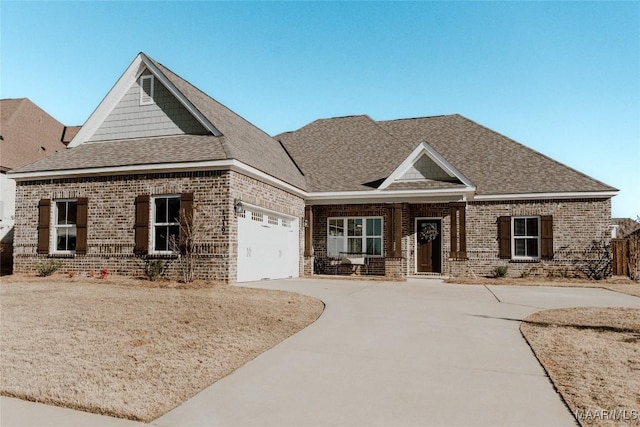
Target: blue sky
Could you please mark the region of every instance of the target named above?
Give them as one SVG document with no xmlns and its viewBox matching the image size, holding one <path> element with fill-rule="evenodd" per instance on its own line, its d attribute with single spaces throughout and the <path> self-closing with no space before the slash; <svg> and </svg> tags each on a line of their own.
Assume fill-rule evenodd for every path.
<svg viewBox="0 0 640 427">
<path fill-rule="evenodd" d="M 459 113 L 622 191 L 613 200 L 613 216 L 635 218 L 640 212 L 640 2 L 133 2 L 0 2 L 0 97 L 8 98 L 28 97 L 64 124 L 83 124 L 138 52 L 143 51 L 270 134 L 297 129 L 315 119 L 365 113 L 377 120 Z"/>
</svg>

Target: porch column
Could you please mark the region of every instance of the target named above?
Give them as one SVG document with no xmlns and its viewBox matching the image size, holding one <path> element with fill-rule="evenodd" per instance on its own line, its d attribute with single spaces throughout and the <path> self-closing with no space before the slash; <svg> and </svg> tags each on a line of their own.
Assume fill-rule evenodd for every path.
<svg viewBox="0 0 640 427">
<path fill-rule="evenodd" d="M 396 203 L 393 207 L 393 245 L 392 256 L 398 258 L 402 258 L 402 204 Z"/>
<path fill-rule="evenodd" d="M 313 256 L 313 211 L 312 206 L 305 206 L 305 215 L 304 219 L 305 223 L 304 232 L 305 230 L 304 239 L 304 256 L 309 257 Z"/>
<path fill-rule="evenodd" d="M 466 202 L 453 202 L 449 204 L 450 210 L 450 238 L 451 245 L 450 258 L 457 259 L 467 259 L 466 248 Z"/>
<path fill-rule="evenodd" d="M 391 258 L 402 258 L 402 203 L 395 203 L 387 206 L 387 214 L 388 222 L 386 225 L 385 235 L 386 257 Z"/>
</svg>

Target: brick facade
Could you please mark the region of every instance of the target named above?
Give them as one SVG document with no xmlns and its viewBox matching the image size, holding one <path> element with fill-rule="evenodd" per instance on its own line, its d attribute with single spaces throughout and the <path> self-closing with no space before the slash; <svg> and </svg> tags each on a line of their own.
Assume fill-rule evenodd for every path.
<svg viewBox="0 0 640 427">
<path fill-rule="evenodd" d="M 237 221 L 233 209 L 234 200 L 238 199 L 266 209 L 301 218 L 304 211 L 304 201 L 299 197 L 234 171 L 201 171 L 58 179 L 18 182 L 16 197 L 18 208 L 15 224 L 14 271 L 18 273 L 34 273 L 37 264 L 51 258 L 60 260 L 63 264 L 63 271 L 71 270 L 81 274 L 106 268 L 112 273 L 133 276 L 143 276 L 146 262 L 154 256 L 134 256 L 135 197 L 143 194 L 152 195 L 194 193 L 194 222 L 197 228 L 197 248 L 196 278 L 235 282 L 237 259 Z M 37 253 L 38 202 L 42 199 L 88 198 L 87 255 L 49 255 Z M 155 257 L 166 260 L 168 265 L 166 273 L 168 277 L 179 277 L 181 264 L 176 258 Z M 300 244 L 300 269 L 302 273 L 302 244 Z"/>
<path fill-rule="evenodd" d="M 389 278 L 400 278 L 417 274 L 416 267 L 416 219 L 427 218 L 440 219 L 442 226 L 442 275 L 458 277 L 491 275 L 495 266 L 508 265 L 508 275 L 516 277 L 523 275 L 551 276 L 556 275 L 568 276 L 581 275 L 586 260 L 595 255 L 591 252 L 592 241 L 601 241 L 607 244 L 610 238 L 609 223 L 611 199 L 568 199 L 566 200 L 475 202 L 467 203 L 465 211 L 466 258 L 451 258 L 451 228 L 450 205 L 445 203 L 402 204 L 402 257 L 390 257 L 386 252 L 384 257 L 370 259 L 369 275 L 382 275 Z M 549 216 L 553 218 L 553 259 L 525 262 L 499 258 L 498 231 L 498 218 L 502 216 Z M 329 205 L 313 206 L 313 257 L 307 257 L 305 273 L 309 274 L 314 259 L 326 259 L 328 217 L 356 217 L 383 216 L 384 239 L 388 238 L 386 231 L 390 226 L 390 204 L 362 204 L 358 205 Z M 325 273 L 364 275 L 362 268 L 352 270 L 349 266 L 326 269 Z M 456 234 L 454 238 L 459 243 L 460 235 Z"/>
<path fill-rule="evenodd" d="M 609 222 L 611 207 L 611 199 L 573 199 L 567 200 L 475 202 L 468 203 L 466 211 L 467 261 L 452 261 L 446 274 L 454 276 L 490 275 L 496 265 L 508 265 L 508 275 L 515 277 L 526 274 L 541 276 L 564 275 L 571 276 L 580 275 L 585 261 L 591 257 L 590 246 L 593 241 L 610 242 Z M 519 262 L 498 258 L 498 231 L 497 218 L 501 216 L 530 216 L 552 215 L 553 221 L 553 259 L 530 262 Z"/>
</svg>

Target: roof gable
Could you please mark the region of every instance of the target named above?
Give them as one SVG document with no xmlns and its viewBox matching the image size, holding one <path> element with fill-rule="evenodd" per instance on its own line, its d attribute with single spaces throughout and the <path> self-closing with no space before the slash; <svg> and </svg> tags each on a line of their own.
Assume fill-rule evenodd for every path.
<svg viewBox="0 0 640 427">
<path fill-rule="evenodd" d="M 463 184 L 468 187 L 473 187 L 473 184 L 452 165 L 439 154 L 430 146 L 424 142 L 419 144 L 416 148 L 389 176 L 378 188 L 381 189 L 386 189 L 395 182 L 410 181 L 416 181 L 443 182 Z"/>
<path fill-rule="evenodd" d="M 127 104 L 127 95 L 135 99 L 136 93 L 140 91 L 139 82 L 140 77 L 145 73 L 154 77 L 159 85 L 171 96 L 166 98 L 176 101 L 180 105 L 202 126 L 197 133 L 204 133 L 203 130 L 217 136 L 222 135 L 209 121 L 160 71 L 154 62 L 143 53 L 139 53 L 128 67 L 69 144 L 68 148 L 72 148 L 89 141 L 96 141 L 109 132 L 105 130 L 105 124 L 108 129 L 109 119 L 117 108 Z M 122 133 L 114 133 L 111 137 L 107 136 L 106 139 L 121 139 Z M 161 136 L 140 134 L 139 137 L 152 136 Z"/>
<path fill-rule="evenodd" d="M 146 150 L 140 146 L 146 144 L 155 147 L 169 147 L 173 150 L 180 149 L 185 152 L 177 157 L 179 162 L 205 162 L 213 160 L 231 160 L 254 169 L 263 174 L 302 190 L 306 188 L 305 178 L 280 143 L 188 82 L 144 54 L 139 53 L 67 146 L 71 150 L 76 150 L 84 145 L 106 145 L 116 143 L 124 150 L 127 144 L 135 144 L 135 149 L 149 154 L 135 159 L 135 165 L 158 165 L 161 169 L 163 164 L 175 165 L 174 159 L 161 151 Z M 111 126 L 110 121 L 118 122 L 118 109 L 127 109 L 127 102 L 139 105 L 147 103 L 141 98 L 140 76 L 149 76 L 168 100 L 173 113 L 167 114 L 164 106 L 159 105 L 162 114 L 158 116 L 160 127 L 167 125 L 163 132 L 158 131 L 159 126 L 155 122 L 149 123 L 134 122 L 135 133 L 131 129 L 121 132 L 122 125 Z M 39 171 L 62 171 L 76 169 L 89 172 L 93 161 L 84 166 L 78 163 L 87 158 L 82 152 L 74 157 L 65 154 L 52 161 L 30 165 L 28 170 L 32 176 Z M 104 155 L 103 166 L 115 167 L 123 162 L 122 156 L 117 154 L 111 147 L 102 147 L 99 151 Z M 149 92 L 148 79 L 144 77 L 145 90 Z M 161 139 L 154 143 L 153 138 Z"/>
</svg>

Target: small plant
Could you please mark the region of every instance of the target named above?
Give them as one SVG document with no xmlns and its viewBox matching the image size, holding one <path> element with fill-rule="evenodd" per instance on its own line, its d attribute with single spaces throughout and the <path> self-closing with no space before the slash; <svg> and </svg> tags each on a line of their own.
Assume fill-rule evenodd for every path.
<svg viewBox="0 0 640 427">
<path fill-rule="evenodd" d="M 73 278 L 75 274 L 76 273 L 72 270 L 69 270 L 68 272 L 68 276 L 69 278 Z"/>
<path fill-rule="evenodd" d="M 531 272 L 530 270 L 522 270 L 520 274 L 520 278 L 528 278 L 530 276 Z M 506 275 L 506 272 L 505 273 Z"/>
<path fill-rule="evenodd" d="M 91 278 L 95 277 L 95 273 L 96 275 L 95 271 L 92 270 L 88 272 L 87 275 L 90 279 Z"/>
<path fill-rule="evenodd" d="M 501 278 L 507 276 L 508 266 L 497 266 L 493 268 L 492 274 L 494 278 Z"/>
<path fill-rule="evenodd" d="M 145 269 L 145 273 L 150 281 L 156 281 L 163 273 L 165 269 L 165 262 L 161 260 L 149 260 L 146 264 Z"/>
<path fill-rule="evenodd" d="M 40 263 L 36 267 L 37 275 L 40 277 L 47 277 L 51 275 L 57 271 L 62 267 L 62 262 L 55 260 L 51 260 Z"/>
<path fill-rule="evenodd" d="M 104 268 L 100 270 L 100 279 L 106 279 L 109 273 L 108 269 Z"/>
</svg>

